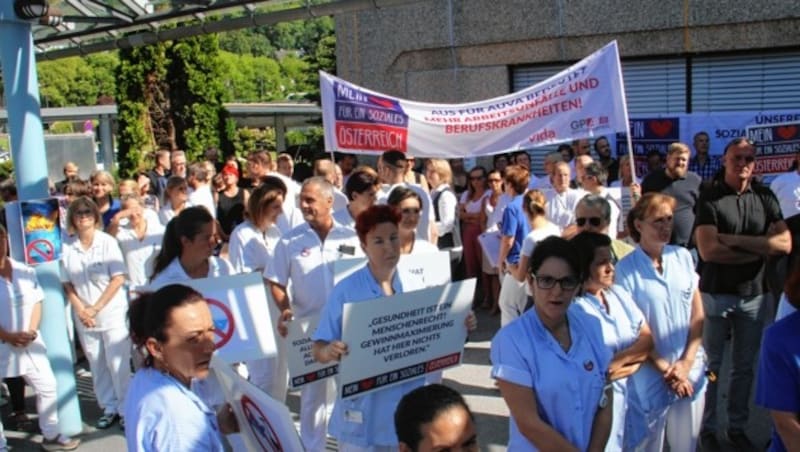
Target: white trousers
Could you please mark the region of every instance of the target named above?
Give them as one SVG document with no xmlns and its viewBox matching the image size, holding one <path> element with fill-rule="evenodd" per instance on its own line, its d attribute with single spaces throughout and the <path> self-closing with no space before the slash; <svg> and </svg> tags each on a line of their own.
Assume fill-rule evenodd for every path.
<svg viewBox="0 0 800 452">
<path fill-rule="evenodd" d="M 328 422 L 330 418 L 336 395 L 334 378 L 327 378 L 323 380 L 309 384 L 301 388 L 300 427 L 300 434 L 305 450 L 310 451 L 324 451 L 326 447 L 326 435 Z"/>
<path fill-rule="evenodd" d="M 654 431 L 643 443 L 641 450 L 648 452 L 662 452 L 665 435 L 671 451 L 696 451 L 705 403 L 705 388 L 700 394 L 696 394 L 694 400 L 684 399 L 672 404 L 663 417 L 657 421 Z"/>
<path fill-rule="evenodd" d="M 285 403 L 288 385 L 288 364 L 286 352 L 286 341 L 282 339 L 276 341 L 278 355 L 273 358 L 268 358 L 250 361 L 246 362 L 250 382 L 261 389 L 268 394 L 274 399 L 282 403 Z"/>
<path fill-rule="evenodd" d="M 21 375 L 27 383 L 33 388 L 36 395 L 36 402 L 39 426 L 43 436 L 47 439 L 51 439 L 59 435 L 57 404 L 56 380 L 49 363 L 46 358 L 35 360 L 36 369 L 30 369 L 28 373 Z M 6 447 L 7 443 L 4 434 L 2 422 L 0 420 L 0 450 Z"/>
<path fill-rule="evenodd" d="M 123 326 L 101 331 L 87 330 L 77 318 L 75 324 L 77 328 L 78 336 L 92 373 L 93 387 L 98 404 L 103 409 L 104 414 L 123 413 L 125 396 L 131 376 L 130 363 L 130 357 L 131 345 L 127 329 Z"/>
<path fill-rule="evenodd" d="M 499 306 L 501 314 L 501 327 L 506 325 L 516 318 L 520 317 L 524 310 L 527 300 L 524 282 L 520 282 L 513 276 L 508 273 L 503 276 L 499 298 Z"/>
</svg>

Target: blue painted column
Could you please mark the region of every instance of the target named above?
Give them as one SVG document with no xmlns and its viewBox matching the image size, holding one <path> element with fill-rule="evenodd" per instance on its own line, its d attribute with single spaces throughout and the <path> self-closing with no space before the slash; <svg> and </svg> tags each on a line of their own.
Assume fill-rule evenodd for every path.
<svg viewBox="0 0 800 452">
<path fill-rule="evenodd" d="M 2 69 L 10 138 L 10 145 L 20 200 L 40 199 L 49 197 L 43 128 L 41 120 L 38 81 L 30 22 L 19 21 L 13 10 L 13 0 L 1 0 L 0 5 L 0 61 Z M 48 356 L 57 380 L 58 410 L 61 433 L 70 436 L 79 434 L 83 429 L 72 361 L 72 355 L 66 329 L 65 300 L 60 281 L 58 261 L 37 266 L 36 272 L 45 294 L 40 330 L 48 350 Z"/>
</svg>

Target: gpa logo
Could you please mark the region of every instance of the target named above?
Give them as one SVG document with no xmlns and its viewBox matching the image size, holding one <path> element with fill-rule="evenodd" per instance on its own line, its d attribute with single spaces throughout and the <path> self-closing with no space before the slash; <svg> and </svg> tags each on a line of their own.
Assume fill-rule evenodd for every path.
<svg viewBox="0 0 800 452">
<path fill-rule="evenodd" d="M 586 360 L 583 365 L 585 370 L 590 372 L 594 369 L 594 365 L 593 361 L 589 360 Z"/>
<path fill-rule="evenodd" d="M 609 128 L 609 120 L 608 116 L 600 116 L 596 117 L 589 117 L 575 120 L 570 122 L 570 126 L 573 131 L 589 131 L 596 130 L 605 129 Z"/>
</svg>

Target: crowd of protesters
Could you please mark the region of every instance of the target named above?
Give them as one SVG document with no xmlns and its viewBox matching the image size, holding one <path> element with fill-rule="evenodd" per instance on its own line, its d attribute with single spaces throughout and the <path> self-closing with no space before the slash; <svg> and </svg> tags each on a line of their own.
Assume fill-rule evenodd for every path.
<svg viewBox="0 0 800 452">
<path fill-rule="evenodd" d="M 709 154 L 708 135 L 701 131 L 690 145 L 674 142 L 664 155 L 647 155 L 648 173 L 634 175 L 628 157 L 614 159 L 607 139 L 577 140 L 545 155 L 543 173 L 534 176 L 528 152 L 494 155 L 490 165 L 465 168 L 461 160 L 427 159 L 419 162 L 399 151 L 384 151 L 373 168 L 346 154 L 313 162 L 313 176 L 296 181 L 292 156 L 255 149 L 241 162 L 209 150 L 201 161 L 189 162 L 184 151 L 156 151 L 151 169 L 119 184 L 108 172 L 96 171 L 83 181 L 75 164 L 64 165 L 65 179 L 53 185 L 66 206 L 62 277 L 71 321 L 92 374 L 95 396 L 103 413 L 95 427 L 123 426 L 131 450 L 222 450 L 221 434 L 236 431 L 214 378 L 207 379 L 209 352 L 203 331 L 207 308 L 198 294 L 178 284 L 190 280 L 259 271 L 279 313 L 272 327 L 283 337 L 290 319 L 321 313 L 320 325 L 313 335 L 316 361 L 340 361 L 348 353 L 341 332 L 342 305 L 424 288 L 414 275 L 396 271 L 400 255 L 450 251 L 452 279 L 477 278 L 473 307 L 502 317 L 491 351 L 492 375 L 511 412 L 509 450 L 662 450 L 665 441 L 672 450 L 720 450 L 723 440 L 742 450 L 755 448 L 747 435 L 751 389 L 759 367 L 756 402 L 769 409 L 776 428 L 771 442 L 773 450 L 796 450 L 800 436 L 800 375 L 795 314 L 784 314 L 797 305 L 798 249 L 791 237 L 800 234 L 800 169 L 777 178 L 770 189 L 754 175 L 755 147 L 746 139 L 731 140 L 720 157 Z M 309 385 L 301 391 L 300 436 L 307 450 L 324 450 L 328 434 L 338 440 L 340 450 L 415 450 L 404 437 L 409 426 L 383 422 L 378 413 L 398 411 L 396 420 L 414 416 L 400 400 L 435 380 L 422 378 L 364 396 L 336 403 L 333 378 Z M 20 376 L 37 390 L 40 425 L 48 450 L 72 450 L 78 441 L 58 435 L 49 367 L 26 362 L 19 351 L 45 347 L 37 333 L 41 293 L 31 289 L 18 301 L 14 291 L 35 283 L 26 269 L 2 253 L 0 271 L 10 289 L 0 294 L 0 315 L 24 305 L 25 321 L 0 322 L 0 366 L 14 401 L 25 388 Z M 278 401 L 285 401 L 287 390 L 286 348 L 280 347 L 279 357 L 243 363 L 252 382 Z M 147 396 L 160 390 L 178 406 L 197 407 L 196 422 L 178 439 L 155 437 L 158 429 L 183 428 L 157 406 L 160 399 Z M 333 286 L 333 262 L 348 255 L 366 257 L 367 266 Z M 460 422 L 472 428 L 471 414 L 462 400 L 444 392 L 442 410 L 462 406 Z M 719 387 L 723 349 L 730 338 L 732 362 L 728 388 Z M 198 340 L 186 346 L 177 342 L 182 328 L 198 327 Z M 779 300 L 785 317 L 768 330 L 758 362 L 764 326 L 772 323 Z M 717 399 L 727 390 L 727 426 L 720 421 Z M 481 238 L 499 236 L 497 255 L 488 255 Z M 1 185 L 4 201 L 13 201 L 13 186 Z M 471 429 L 461 441 L 473 448 L 478 444 Z M 15 417 L 25 420 L 24 407 L 15 402 Z M 475 316 L 469 315 L 465 328 L 474 329 Z M 172 304 L 155 307 L 168 294 Z"/>
</svg>

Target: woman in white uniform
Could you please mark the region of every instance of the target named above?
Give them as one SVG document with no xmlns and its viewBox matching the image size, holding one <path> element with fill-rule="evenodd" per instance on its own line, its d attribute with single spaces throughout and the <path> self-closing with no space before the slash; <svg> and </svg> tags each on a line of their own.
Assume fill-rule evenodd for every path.
<svg viewBox="0 0 800 452">
<path fill-rule="evenodd" d="M 46 354 L 46 346 L 38 333 L 41 316 L 41 305 L 44 295 L 33 269 L 8 257 L 8 236 L 4 227 L 0 224 L 0 378 L 21 377 L 35 390 L 39 425 L 44 439 L 41 445 L 44 450 L 75 450 L 81 442 L 59 434 L 57 404 L 56 381 Z M 6 450 L 6 440 L 0 422 L 0 450 Z"/>
<path fill-rule="evenodd" d="M 193 206 L 185 209 L 168 223 L 165 231 L 161 249 L 155 260 L 153 273 L 150 278 L 150 288 L 155 290 L 167 284 L 183 282 L 189 279 L 196 279 L 223 276 L 233 274 L 233 268 L 227 260 L 212 255 L 219 241 L 217 233 L 217 223 L 208 211 L 202 206 Z"/>
<path fill-rule="evenodd" d="M 632 450 L 641 439 L 635 437 L 625 423 L 629 404 L 636 403 L 636 398 L 628 398 L 629 376 L 635 373 L 647 359 L 653 347 L 652 334 L 640 310 L 626 290 L 614 283 L 614 267 L 611 254 L 611 240 L 607 235 L 589 232 L 582 232 L 570 240 L 580 252 L 584 276 L 582 296 L 576 299 L 577 304 L 599 320 L 602 327 L 604 342 L 613 355 L 609 368 L 609 380 L 613 383 L 614 395 L 613 419 L 610 437 L 605 449 L 609 452 Z"/>
<path fill-rule="evenodd" d="M 145 207 L 143 199 L 136 194 L 126 195 L 121 198 L 122 209 L 112 221 L 112 225 L 119 224 L 118 216 L 127 221 L 116 229 L 116 237 L 122 250 L 128 272 L 128 280 L 129 290 L 134 291 L 146 285 L 148 281 L 148 275 L 152 273 L 155 257 L 160 250 L 164 232 L 164 227 L 153 213 L 147 214 L 150 210 Z"/>
<path fill-rule="evenodd" d="M 281 236 L 281 232 L 276 224 L 278 217 L 283 213 L 282 206 L 286 193 L 286 186 L 278 177 L 267 176 L 262 179 L 262 184 L 252 190 L 247 205 L 247 217 L 245 221 L 234 228 L 229 238 L 229 261 L 237 273 L 262 272 L 269 263 L 271 255 Z"/>
<path fill-rule="evenodd" d="M 504 207 L 507 200 L 504 196 L 503 183 L 503 178 L 501 172 L 497 170 L 490 170 L 487 176 L 487 184 L 488 188 L 486 196 L 483 199 L 481 213 L 481 223 L 483 227 L 483 233 L 494 232 L 498 230 L 498 224 L 502 218 Z M 499 314 L 499 307 L 498 303 L 500 291 L 500 281 L 498 275 L 497 268 L 491 264 L 491 262 L 481 248 L 481 253 L 482 257 L 481 261 L 482 279 L 481 283 L 484 288 L 484 300 L 482 307 L 489 310 L 492 315 Z"/>
<path fill-rule="evenodd" d="M 492 374 L 510 411 L 510 433 L 508 447 L 509 451 L 564 450 L 602 450 L 606 445 L 612 421 L 613 392 L 606 376 L 612 354 L 604 344 L 600 323 L 572 302 L 582 280 L 578 253 L 574 246 L 560 237 L 549 237 L 538 244 L 530 259 L 528 283 L 536 301 L 534 307 L 501 329 L 492 340 L 491 349 Z"/>
<path fill-rule="evenodd" d="M 229 406 L 225 405 L 216 413 L 192 391 L 192 385 L 208 376 L 211 357 L 214 350 L 214 324 L 207 302 L 200 294 L 188 287 L 179 285 L 168 285 L 154 293 L 145 294 L 132 302 L 129 313 L 130 337 L 134 344 L 145 356 L 144 366 L 137 371 L 130 384 L 125 414 L 128 421 L 126 432 L 127 450 L 144 452 L 225 451 L 221 435 L 239 430 Z"/>
<path fill-rule="evenodd" d="M 401 254 L 422 253 L 439 251 L 438 247 L 429 241 L 416 237 L 416 230 L 420 220 L 422 202 L 420 196 L 413 190 L 402 186 L 398 186 L 391 192 L 386 204 L 396 209 L 401 216 L 399 227 L 399 237 Z"/>
<path fill-rule="evenodd" d="M 358 215 L 376 202 L 377 196 L 379 189 L 379 181 L 377 172 L 372 168 L 365 166 L 361 166 L 357 168 L 348 176 L 344 191 L 349 201 L 346 207 L 335 211 L 333 216 L 335 221 L 344 226 L 354 229 L 356 219 Z"/>
<path fill-rule="evenodd" d="M 167 181 L 164 193 L 164 201 L 162 206 L 159 211 L 159 218 L 162 224 L 166 226 L 169 221 L 184 209 L 192 205 L 188 199 L 188 184 L 184 178 L 177 176 L 171 176 Z"/>
<path fill-rule="evenodd" d="M 692 451 L 696 448 L 704 409 L 706 382 L 706 359 L 702 347 L 703 307 L 691 253 L 683 247 L 668 245 L 671 236 L 675 199 L 659 193 L 648 193 L 642 197 L 630 211 L 627 221 L 631 237 L 640 245 L 617 264 L 616 282 L 630 292 L 652 330 L 654 345 L 649 362 L 630 378 L 641 406 L 641 413 L 628 412 L 629 420 L 632 416 L 646 421 L 645 440 L 642 446 L 645 451 L 662 451 L 665 435 L 671 450 Z"/>
<path fill-rule="evenodd" d="M 229 258 L 234 270 L 239 273 L 257 272 L 261 275 L 265 268 L 272 265 L 275 247 L 282 236 L 276 222 L 283 211 L 282 207 L 286 193 L 286 187 L 281 179 L 271 176 L 263 176 L 261 184 L 252 190 L 248 200 L 246 220 L 232 231 L 229 243 Z M 287 364 L 285 354 L 285 342 L 276 338 L 276 343 L 279 348 L 278 356 L 246 362 L 250 382 L 262 389 L 275 399 L 282 402 L 285 400 L 287 387 Z M 272 309 L 273 318 L 278 315 L 277 309 Z M 270 303 L 271 309 L 275 303 Z"/>
<path fill-rule="evenodd" d="M 105 429 L 117 422 L 124 406 L 124 399 L 130 377 L 130 343 L 125 323 L 128 306 L 126 295 L 122 289 L 127 275 L 122 253 L 117 240 L 100 230 L 102 226 L 101 216 L 96 204 L 86 196 L 74 200 L 68 210 L 67 219 L 70 231 L 73 235 L 64 243 L 61 263 L 64 276 L 64 291 L 73 311 L 77 333 L 91 370 L 95 395 L 104 414 L 96 423 L 97 428 Z"/>
</svg>

